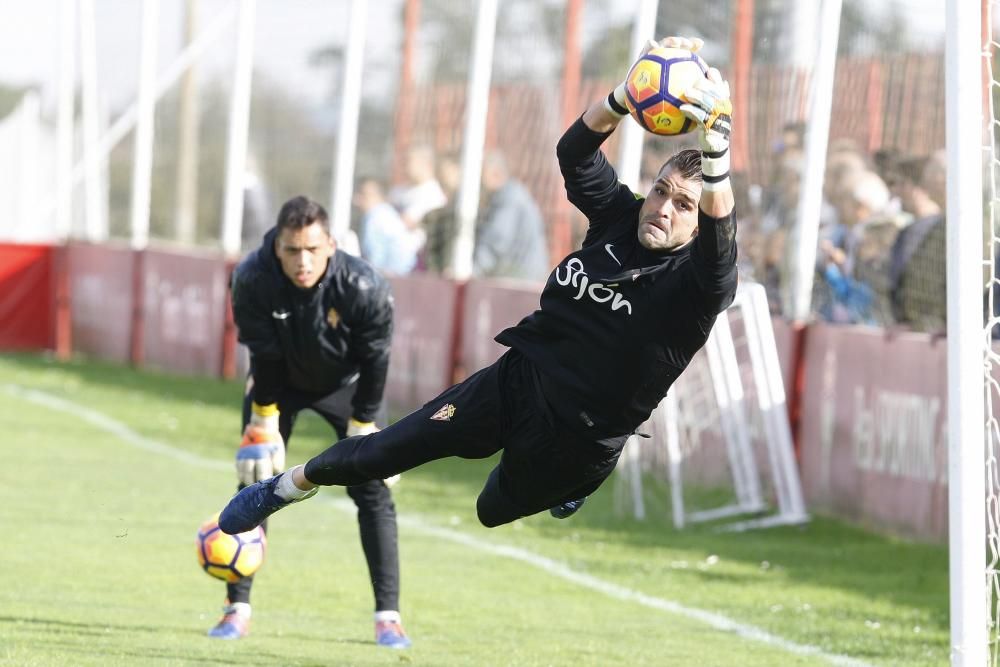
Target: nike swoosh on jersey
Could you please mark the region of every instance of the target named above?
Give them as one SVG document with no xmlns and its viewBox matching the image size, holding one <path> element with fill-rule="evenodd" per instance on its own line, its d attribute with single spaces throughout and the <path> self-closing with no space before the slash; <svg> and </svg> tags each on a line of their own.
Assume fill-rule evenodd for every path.
<svg viewBox="0 0 1000 667">
<path fill-rule="evenodd" d="M 614 254 L 612 250 L 613 244 L 605 244 L 605 249 L 612 258 L 620 266 L 622 266 L 621 262 L 618 259 Z"/>
<path fill-rule="evenodd" d="M 283 312 L 276 311 L 272 311 L 271 315 L 274 319 L 281 320 L 287 319 L 292 314 L 288 311 L 281 311 Z"/>
</svg>

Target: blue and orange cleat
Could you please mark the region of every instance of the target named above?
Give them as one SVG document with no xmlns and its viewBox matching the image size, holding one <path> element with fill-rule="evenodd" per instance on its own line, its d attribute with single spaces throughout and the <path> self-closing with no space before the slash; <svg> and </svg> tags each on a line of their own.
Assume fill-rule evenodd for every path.
<svg viewBox="0 0 1000 667">
<path fill-rule="evenodd" d="M 286 506 L 311 497 L 318 491 L 318 486 L 302 498 L 291 500 L 286 500 L 275 493 L 278 481 L 285 472 L 247 486 L 234 495 L 220 514 L 218 524 L 222 531 L 231 535 L 249 531 L 261 524 L 267 517 Z"/>
<path fill-rule="evenodd" d="M 578 511 L 586 501 L 586 497 L 580 499 L 566 502 L 550 508 L 550 514 L 557 519 L 564 519 L 570 517 Z"/>
<path fill-rule="evenodd" d="M 248 634 L 249 628 L 250 618 L 249 614 L 240 613 L 235 606 L 230 605 L 224 608 L 224 614 L 221 620 L 212 628 L 207 633 L 210 638 L 233 640 L 243 638 Z"/>
<path fill-rule="evenodd" d="M 397 649 L 405 649 L 411 647 L 412 643 L 405 633 L 399 621 L 391 620 L 384 621 L 376 621 L 375 626 L 376 643 L 378 646 Z"/>
</svg>

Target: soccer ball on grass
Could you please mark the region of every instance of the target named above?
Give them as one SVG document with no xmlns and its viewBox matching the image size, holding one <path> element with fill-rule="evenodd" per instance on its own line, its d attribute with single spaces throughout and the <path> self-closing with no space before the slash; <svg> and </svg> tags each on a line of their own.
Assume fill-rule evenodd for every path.
<svg viewBox="0 0 1000 667">
<path fill-rule="evenodd" d="M 678 135 L 695 130 L 695 124 L 682 113 L 679 107 L 686 102 L 683 97 L 685 91 L 706 75 L 708 68 L 705 62 L 697 55 L 685 49 L 666 47 L 658 47 L 651 50 L 634 64 L 626 77 L 626 105 L 632 117 L 646 130 L 657 135 Z"/>
<path fill-rule="evenodd" d="M 201 524 L 197 534 L 196 545 L 198 562 L 204 571 L 211 576 L 229 583 L 235 583 L 241 579 L 255 573 L 263 562 L 266 549 L 266 535 L 260 526 L 246 532 L 235 535 L 229 535 L 221 531 L 218 525 L 218 513 Z"/>
</svg>

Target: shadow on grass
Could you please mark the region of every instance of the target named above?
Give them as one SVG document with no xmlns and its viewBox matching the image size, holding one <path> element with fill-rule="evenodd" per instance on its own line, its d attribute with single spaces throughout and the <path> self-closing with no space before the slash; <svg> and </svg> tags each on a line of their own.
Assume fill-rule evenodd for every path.
<svg viewBox="0 0 1000 667">
<path fill-rule="evenodd" d="M 44 647 L 48 652 L 55 653 L 62 651 L 77 656 L 107 657 L 109 664 L 117 664 L 123 659 L 135 661 L 129 664 L 149 664 L 152 660 L 181 661 L 185 664 L 203 663 L 207 664 L 272 665 L 287 664 L 288 654 L 263 650 L 255 636 L 250 639 L 254 644 L 252 651 L 241 651 L 238 655 L 224 656 L 217 654 L 220 649 L 232 647 L 234 643 L 207 638 L 203 631 L 185 627 L 158 625 L 119 624 L 96 621 L 91 623 L 35 617 L 0 616 L 0 636 L 4 627 L 16 629 L 18 641 Z M 293 640 L 299 643 L 314 643 L 373 648 L 372 642 L 353 638 L 342 638 L 291 633 L 281 637 L 280 641 Z M 122 636 L 128 636 L 131 648 L 122 648 Z M 313 663 L 297 661 L 296 664 L 325 664 L 319 662 Z M 165 647 L 164 638 L 168 639 L 167 643 L 177 648 Z M 260 639 L 277 640 L 277 635 Z M 156 646 L 141 646 L 147 642 Z"/>
</svg>

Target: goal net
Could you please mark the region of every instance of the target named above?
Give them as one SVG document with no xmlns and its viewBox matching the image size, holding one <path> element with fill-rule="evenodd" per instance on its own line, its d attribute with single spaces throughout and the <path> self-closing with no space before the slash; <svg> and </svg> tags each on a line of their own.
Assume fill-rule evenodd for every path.
<svg viewBox="0 0 1000 667">
<path fill-rule="evenodd" d="M 983 184 L 987 199 L 982 227 L 983 240 L 981 257 L 983 269 L 981 279 L 987 305 L 981 337 L 981 348 L 984 352 L 986 390 L 985 394 L 986 486 L 986 517 L 988 553 L 986 575 L 987 608 L 990 614 L 988 635 L 989 665 L 1000 665 L 1000 578 L 997 573 L 1000 568 L 1000 477 L 998 473 L 998 457 L 1000 453 L 1000 412 L 996 411 L 1000 403 L 1000 356 L 993 341 L 1000 332 L 1000 305 L 997 301 L 998 282 L 996 260 L 1000 245 L 1000 155 L 997 142 L 1000 125 L 996 107 L 998 86 L 997 53 L 999 35 L 994 26 L 999 3 L 994 0 L 984 3 L 984 38 L 983 60 L 990 93 L 984 101 L 988 110 L 989 131 L 984 148 L 986 169 Z"/>
</svg>

